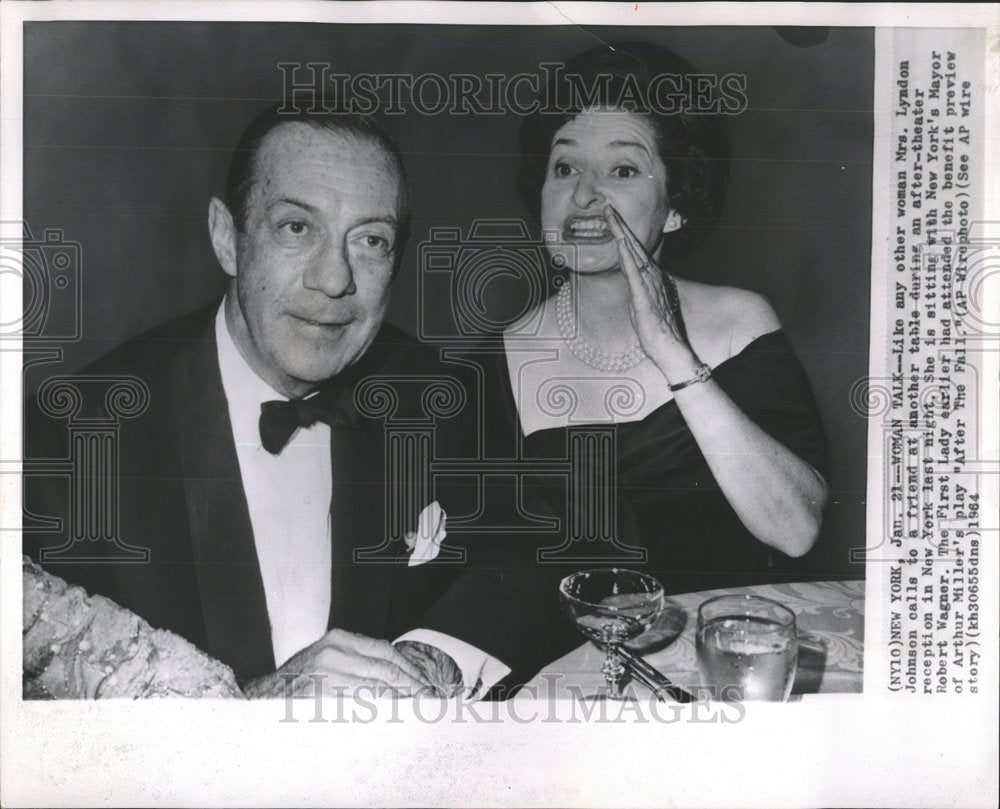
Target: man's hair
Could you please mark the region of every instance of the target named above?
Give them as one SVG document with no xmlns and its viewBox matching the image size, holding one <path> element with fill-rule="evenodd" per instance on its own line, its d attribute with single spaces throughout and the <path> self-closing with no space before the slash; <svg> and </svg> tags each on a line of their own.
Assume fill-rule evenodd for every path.
<svg viewBox="0 0 1000 809">
<path fill-rule="evenodd" d="M 716 113 L 695 113 L 685 108 L 669 112 L 646 103 L 622 104 L 621 99 L 629 97 L 626 87 L 637 86 L 645 100 L 656 94 L 650 91 L 658 77 L 666 74 L 681 77 L 697 73 L 693 65 L 666 48 L 643 42 L 617 42 L 582 52 L 567 62 L 564 71 L 553 76 L 543 98 L 549 102 L 523 121 L 520 132 L 522 162 L 517 187 L 531 215 L 539 218 L 542 190 L 555 132 L 588 107 L 606 107 L 634 112 L 650 122 L 655 133 L 659 153 L 667 172 L 667 193 L 670 207 L 685 219 L 682 228 L 664 235 L 661 252 L 665 258 L 682 259 L 691 253 L 717 224 L 725 199 L 729 170 L 729 149 L 724 119 Z M 580 85 L 594 89 L 585 103 L 581 100 Z"/>
<path fill-rule="evenodd" d="M 284 124 L 300 121 L 320 130 L 375 143 L 394 159 L 399 175 L 400 183 L 400 210 L 396 252 L 398 256 L 408 234 L 411 200 L 408 179 L 398 146 L 378 121 L 369 116 L 332 111 L 310 112 L 297 106 L 290 111 L 283 111 L 281 105 L 276 104 L 260 113 L 244 131 L 232 155 L 225 187 L 224 200 L 239 232 L 244 232 L 246 222 L 248 201 L 255 179 L 257 155 L 269 132 Z"/>
</svg>

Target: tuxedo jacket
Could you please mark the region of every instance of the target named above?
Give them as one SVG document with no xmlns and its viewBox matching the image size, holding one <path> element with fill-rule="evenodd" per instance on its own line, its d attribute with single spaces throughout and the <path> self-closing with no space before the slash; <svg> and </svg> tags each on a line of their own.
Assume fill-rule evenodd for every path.
<svg viewBox="0 0 1000 809">
<path fill-rule="evenodd" d="M 72 413 L 44 384 L 26 406 L 24 456 L 26 461 L 25 488 L 25 552 L 53 573 L 118 602 L 156 626 L 176 632 L 233 668 L 240 681 L 275 671 L 265 596 L 218 363 L 213 306 L 129 340 L 80 374 L 77 387 L 85 392 Z M 449 525 L 445 547 L 437 560 L 410 568 L 401 537 L 388 535 L 385 494 L 396 482 L 386 474 L 386 421 L 357 411 L 357 386 L 374 375 L 407 380 L 455 375 L 455 367 L 440 365 L 430 350 L 386 324 L 365 356 L 342 376 L 336 399 L 343 424 L 330 428 L 334 486 L 330 626 L 389 640 L 414 627 L 435 630 L 464 640 L 512 667 L 512 681 L 522 681 L 555 655 L 542 638 L 533 636 L 535 605 L 550 598 L 532 591 L 531 559 L 502 537 L 463 533 Z M 87 469 L 69 462 L 79 451 L 71 442 L 94 441 L 92 425 L 109 423 L 107 387 L 120 378 L 139 379 L 149 398 L 142 413 L 118 418 L 112 449 Z M 435 489 L 430 496 L 412 498 L 412 511 L 401 518 L 415 529 L 416 511 L 436 498 L 451 518 L 476 509 L 476 484 Z M 469 456 L 464 443 L 475 427 L 465 412 L 438 424 L 436 452 Z M 117 464 L 119 492 L 104 495 L 103 503 L 88 502 L 86 475 L 102 473 L 101 463 Z M 117 541 L 80 539 L 82 521 L 103 515 Z M 71 516 L 72 503 L 83 500 L 83 509 Z M 464 554 L 464 561 L 454 561 L 454 550 Z M 77 540 L 67 533 L 75 523 Z"/>
</svg>

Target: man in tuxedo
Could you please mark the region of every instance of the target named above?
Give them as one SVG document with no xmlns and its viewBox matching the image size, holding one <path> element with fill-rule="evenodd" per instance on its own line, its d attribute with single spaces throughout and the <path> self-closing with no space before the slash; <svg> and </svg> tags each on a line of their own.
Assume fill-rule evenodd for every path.
<svg viewBox="0 0 1000 809">
<path fill-rule="evenodd" d="M 385 431 L 380 420 L 358 410 L 359 386 L 374 377 L 418 382 L 450 374 L 423 346 L 383 322 L 406 228 L 408 195 L 403 165 L 391 140 L 372 119 L 338 114 L 281 114 L 271 108 L 249 125 L 234 153 L 224 200 L 211 199 L 208 222 L 214 252 L 231 283 L 222 302 L 134 338 L 86 370 L 79 384 L 111 379 L 139 379 L 149 398 L 145 412 L 121 421 L 117 444 L 120 490 L 115 513 L 118 546 L 148 550 L 147 562 L 96 558 L 97 542 L 80 539 L 89 503 L 75 504 L 65 485 L 80 487 L 80 481 L 25 481 L 27 512 L 62 517 L 62 544 L 50 533 L 25 533 L 26 550 L 48 570 L 120 602 L 158 627 L 173 630 L 232 667 L 248 695 L 262 696 L 355 685 L 383 686 L 403 694 L 431 686 L 443 694 L 488 689 L 513 670 L 526 674 L 525 639 L 530 632 L 529 595 L 518 590 L 517 561 L 503 555 L 502 543 L 469 542 L 464 564 L 437 559 L 451 506 L 439 490 L 432 502 L 417 502 L 404 536 L 391 536 L 386 519 Z M 67 457 L 65 410 L 54 407 L 44 385 L 26 413 L 26 457 Z M 110 397 L 96 403 L 80 402 L 76 419 L 102 418 Z M 445 427 L 437 434 L 439 450 L 462 432 Z"/>
</svg>

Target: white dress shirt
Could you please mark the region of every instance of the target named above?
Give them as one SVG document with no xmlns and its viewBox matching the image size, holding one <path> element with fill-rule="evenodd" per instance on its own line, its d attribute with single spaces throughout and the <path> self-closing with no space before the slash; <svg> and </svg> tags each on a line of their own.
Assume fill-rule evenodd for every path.
<svg viewBox="0 0 1000 809">
<path fill-rule="evenodd" d="M 215 326 L 220 370 L 264 588 L 276 666 L 280 666 L 296 653 L 326 634 L 331 600 L 331 536 L 336 537 L 336 525 L 331 526 L 330 501 L 332 478 L 330 455 L 330 427 L 320 421 L 309 428 L 298 428 L 282 452 L 274 456 L 262 447 L 259 432 L 260 405 L 265 401 L 289 398 L 272 389 L 251 369 L 232 340 L 225 322 L 224 307 L 218 309 Z M 417 628 L 397 639 L 423 642 L 445 651 L 458 665 L 467 688 L 480 682 L 480 695 L 511 671 L 506 665 L 469 644 L 439 632 Z"/>
</svg>

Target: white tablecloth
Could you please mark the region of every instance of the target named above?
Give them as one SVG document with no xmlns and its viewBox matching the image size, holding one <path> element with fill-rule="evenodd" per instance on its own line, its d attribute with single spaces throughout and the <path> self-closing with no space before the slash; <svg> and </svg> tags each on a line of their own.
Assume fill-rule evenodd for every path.
<svg viewBox="0 0 1000 809">
<path fill-rule="evenodd" d="M 695 653 L 695 626 L 698 605 L 706 599 L 720 595 L 749 593 L 778 601 L 796 612 L 800 646 L 798 670 L 791 694 L 862 692 L 864 612 L 864 581 L 836 581 L 768 585 L 706 591 L 667 597 L 667 607 L 652 628 L 628 645 L 678 686 L 694 692 L 701 683 Z M 520 696 L 536 698 L 579 698 L 600 692 L 605 684 L 600 670 L 604 657 L 604 651 L 594 644 L 587 642 L 544 668 L 521 692 Z M 639 698 L 650 695 L 648 690 L 631 680 L 628 685 Z"/>
</svg>

